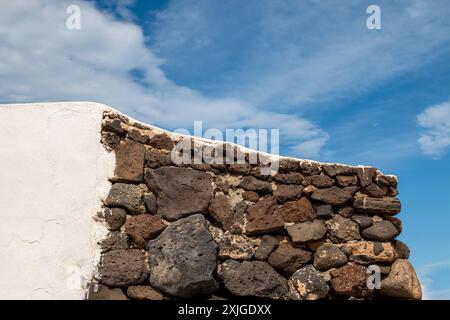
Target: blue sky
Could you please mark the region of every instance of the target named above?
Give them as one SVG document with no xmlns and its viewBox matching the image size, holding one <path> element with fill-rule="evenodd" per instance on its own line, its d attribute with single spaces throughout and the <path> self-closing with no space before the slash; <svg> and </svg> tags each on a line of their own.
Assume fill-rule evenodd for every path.
<svg viewBox="0 0 450 320">
<path fill-rule="evenodd" d="M 447 0 L 361 1 L 261 1 L 189 1 L 174 0 L 166 1 L 110 0 L 88 1 L 19 0 L 2 3 L 0 20 L 0 102 L 87 100 L 109 104 L 141 120 L 169 129 L 190 128 L 195 120 L 203 120 L 205 127 L 230 128 L 280 128 L 281 154 L 324 161 L 371 165 L 399 176 L 403 212 L 399 216 L 403 221 L 405 230 L 400 237 L 412 250 L 411 259 L 425 287 L 426 298 L 450 299 L 450 202 L 448 182 L 450 178 L 450 47 L 450 4 Z M 68 30 L 65 26 L 68 4 L 78 4 L 81 9 L 81 30 Z M 366 8 L 371 3 L 381 7 L 382 30 L 368 30 Z"/>
</svg>

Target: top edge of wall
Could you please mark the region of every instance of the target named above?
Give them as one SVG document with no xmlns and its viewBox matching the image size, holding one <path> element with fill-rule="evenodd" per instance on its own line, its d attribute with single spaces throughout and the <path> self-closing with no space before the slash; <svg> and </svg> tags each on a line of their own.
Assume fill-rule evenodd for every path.
<svg viewBox="0 0 450 320">
<path fill-rule="evenodd" d="M 101 103 L 88 101 L 65 101 L 61 102 L 47 102 L 25 103 L 0 104 L 0 109 L 23 107 L 21 108 L 37 108 L 60 107 L 69 110 L 74 110 L 91 111 L 97 110 L 105 115 L 113 114 L 119 115 L 127 120 L 129 125 L 136 125 L 145 129 L 149 129 L 165 133 L 173 137 L 182 138 L 193 138 L 206 144 L 213 145 L 226 143 L 237 148 L 241 151 L 249 153 L 256 153 L 267 156 L 275 160 L 292 160 L 309 163 L 314 163 L 324 165 L 335 165 L 353 167 L 370 167 L 372 166 L 356 165 L 357 166 L 347 164 L 322 162 L 314 160 L 304 159 L 268 153 L 247 148 L 230 142 L 206 139 L 205 138 L 189 135 L 178 134 L 173 132 L 138 120 L 112 107 Z M 395 175 L 390 175 L 395 177 Z"/>
</svg>

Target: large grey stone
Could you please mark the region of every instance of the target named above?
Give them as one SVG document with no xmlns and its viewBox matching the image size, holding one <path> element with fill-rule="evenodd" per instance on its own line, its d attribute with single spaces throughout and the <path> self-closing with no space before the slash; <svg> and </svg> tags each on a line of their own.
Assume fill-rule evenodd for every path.
<svg viewBox="0 0 450 320">
<path fill-rule="evenodd" d="M 218 273 L 228 291 L 237 296 L 246 296 L 265 297 L 277 299 L 278 298 L 283 298 L 287 295 L 288 291 L 286 280 L 271 267 L 268 263 L 261 261 L 245 261 L 241 262 L 233 260 L 228 260 L 219 266 Z"/>
<path fill-rule="evenodd" d="M 157 212 L 164 218 L 171 221 L 196 213 L 207 213 L 213 189 L 210 176 L 208 173 L 189 168 L 177 167 L 162 167 L 155 169 L 147 169 L 145 172 L 145 180 L 149 189 L 155 193 L 157 197 L 157 203 L 158 207 Z"/>
<path fill-rule="evenodd" d="M 147 246 L 149 253 L 150 281 L 151 285 L 156 288 L 171 295 L 185 298 L 203 294 L 204 295 L 210 294 L 216 290 L 218 285 L 213 276 L 214 271 L 216 267 L 217 245 L 214 241 L 208 229 L 206 221 L 203 215 L 199 214 L 195 214 L 179 220 L 169 225 L 158 238 L 150 241 Z"/>
<path fill-rule="evenodd" d="M 395 226 L 389 221 L 385 220 L 382 221 L 377 223 L 367 228 L 362 231 L 362 236 L 367 239 L 371 240 L 386 241 L 394 239 L 399 233 L 399 232 Z"/>
<path fill-rule="evenodd" d="M 381 286 L 380 293 L 392 297 L 409 299 L 420 300 L 422 297 L 422 293 L 420 283 L 414 270 L 414 269 L 407 259 L 397 259 L 392 265 L 389 275 L 381 282 Z"/>
</svg>

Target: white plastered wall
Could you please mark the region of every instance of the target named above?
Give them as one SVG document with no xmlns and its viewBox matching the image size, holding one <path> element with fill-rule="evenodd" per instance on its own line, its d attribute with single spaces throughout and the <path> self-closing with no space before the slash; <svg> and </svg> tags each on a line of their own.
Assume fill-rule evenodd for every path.
<svg viewBox="0 0 450 320">
<path fill-rule="evenodd" d="M 56 103 L 12 105 L 0 105 L 0 299 L 84 299 L 86 281 L 90 280 L 98 257 L 97 241 L 104 236 L 107 230 L 93 219 L 110 187 L 108 177 L 112 175 L 115 164 L 114 153 L 107 153 L 100 141 L 102 114 L 108 108 L 102 104 L 70 102 L 72 103 Z"/>
</svg>

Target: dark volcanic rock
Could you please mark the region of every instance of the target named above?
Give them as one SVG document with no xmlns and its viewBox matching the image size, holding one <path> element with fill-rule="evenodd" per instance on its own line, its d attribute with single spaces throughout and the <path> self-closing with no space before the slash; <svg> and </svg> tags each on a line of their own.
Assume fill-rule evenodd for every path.
<svg viewBox="0 0 450 320">
<path fill-rule="evenodd" d="M 371 184 L 375 177 L 376 171 L 377 171 L 376 168 L 370 167 L 366 167 L 362 166 L 357 168 L 357 173 L 361 186 L 364 188 Z"/>
<path fill-rule="evenodd" d="M 133 140 L 140 143 L 145 144 L 149 141 L 149 137 L 146 135 L 141 133 L 141 131 L 134 129 L 133 129 L 128 133 L 128 137 Z"/>
<path fill-rule="evenodd" d="M 311 196 L 313 200 L 321 201 L 328 204 L 337 205 L 342 205 L 351 199 L 358 189 L 357 187 L 352 187 L 340 188 L 335 186 L 331 186 L 333 187 L 323 189 L 319 189 L 313 192 Z"/>
<path fill-rule="evenodd" d="M 120 208 L 105 208 L 104 212 L 105 220 L 108 229 L 112 231 L 119 230 L 121 226 L 125 223 L 126 217 L 126 212 L 124 209 Z"/>
<path fill-rule="evenodd" d="M 317 271 L 312 265 L 308 265 L 303 267 L 294 273 L 289 280 L 290 297 L 293 299 L 302 300 L 316 300 L 325 298 L 328 294 L 329 288 L 324 277 L 321 272 Z"/>
<path fill-rule="evenodd" d="M 216 267 L 217 249 L 217 245 L 214 241 L 208 229 L 206 221 L 203 215 L 197 214 L 172 222 L 157 239 L 149 241 L 147 248 L 149 252 L 150 282 L 152 286 L 174 296 L 185 298 L 203 294 L 210 294 L 216 290 L 218 285 L 213 276 L 214 271 Z"/>
<path fill-rule="evenodd" d="M 338 246 L 329 243 L 325 243 L 317 249 L 314 255 L 314 262 L 313 264 L 316 269 L 323 271 L 333 268 L 340 267 L 347 263 L 347 257 L 344 252 L 341 251 Z"/>
<path fill-rule="evenodd" d="M 242 193 L 242 195 L 243 199 L 252 202 L 257 202 L 259 199 L 259 194 L 257 192 L 253 191 L 246 191 Z"/>
<path fill-rule="evenodd" d="M 250 206 L 247 210 L 247 222 L 245 226 L 246 233 L 249 235 L 255 235 L 282 231 L 284 227 L 284 221 L 281 215 L 276 214 L 277 202 L 274 197 L 268 197 L 258 201 L 256 204 Z"/>
<path fill-rule="evenodd" d="M 287 227 L 287 232 L 293 243 L 296 244 L 302 243 L 310 241 L 318 240 L 324 237 L 327 231 L 327 229 L 324 222 L 320 220 L 315 220 L 296 224 L 292 226 Z"/>
<path fill-rule="evenodd" d="M 276 250 L 269 256 L 268 261 L 269 264 L 276 269 L 279 270 L 288 275 L 290 275 L 296 271 L 310 260 L 311 260 L 312 254 L 308 251 L 298 248 L 293 247 L 289 242 L 281 242 Z"/>
<path fill-rule="evenodd" d="M 132 286 L 128 287 L 127 291 L 127 295 L 132 299 L 139 300 L 161 300 L 165 297 L 162 294 L 150 286 L 138 285 L 140 286 Z"/>
<path fill-rule="evenodd" d="M 118 288 L 110 288 L 104 285 L 91 283 L 89 287 L 87 298 L 89 300 L 128 300 L 127 296 L 123 293 L 122 289 Z"/>
<path fill-rule="evenodd" d="M 371 293 L 367 286 L 367 277 L 366 268 L 357 264 L 349 262 L 350 263 L 338 269 L 331 272 L 333 278 L 331 281 L 333 291 L 339 295 L 345 295 L 357 298 L 361 298 L 366 296 Z"/>
<path fill-rule="evenodd" d="M 299 167 L 299 162 L 298 160 L 290 159 L 280 159 L 279 164 L 279 171 L 281 172 L 298 171 Z"/>
<path fill-rule="evenodd" d="M 331 187 L 334 183 L 334 179 L 331 178 L 324 174 L 319 174 L 321 175 L 315 175 L 311 176 L 311 183 L 315 186 L 321 188 L 327 187 Z"/>
<path fill-rule="evenodd" d="M 108 237 L 100 241 L 99 242 L 100 247 L 101 249 L 101 253 L 104 253 L 113 250 L 129 249 L 129 239 L 127 235 L 117 231 L 115 232 L 111 232 L 108 236 Z"/>
<path fill-rule="evenodd" d="M 398 258 L 404 259 L 408 259 L 410 254 L 410 251 L 408 246 L 403 242 L 399 240 L 396 240 L 395 243 L 395 248 Z"/>
<path fill-rule="evenodd" d="M 147 240 L 153 239 L 161 233 L 166 227 L 166 226 L 158 215 L 141 214 L 141 215 L 132 216 L 127 219 L 124 227 L 125 231 L 131 238 L 136 245 L 140 248 L 144 248 Z"/>
<path fill-rule="evenodd" d="M 149 142 L 149 146 L 150 145 L 155 148 L 160 149 L 172 150 L 174 146 L 174 144 L 170 137 L 166 134 L 164 133 L 162 134 L 158 134 L 150 138 Z"/>
<path fill-rule="evenodd" d="M 357 185 L 358 180 L 357 177 L 358 176 L 353 175 L 349 176 L 341 175 L 337 175 L 336 178 L 337 183 L 340 187 L 344 187 Z"/>
<path fill-rule="evenodd" d="M 383 221 L 376 223 L 362 231 L 362 236 L 367 239 L 372 240 L 382 241 L 386 241 L 394 239 L 399 233 L 395 226 L 390 222 L 386 220 L 383 220 Z"/>
<path fill-rule="evenodd" d="M 364 229 L 373 225 L 373 219 L 370 217 L 362 215 L 352 215 L 351 219 L 357 223 L 359 225 L 360 229 Z"/>
<path fill-rule="evenodd" d="M 360 240 L 361 238 L 359 230 L 359 227 L 357 223 L 349 219 L 343 217 L 339 215 L 335 215 L 332 220 L 327 221 L 327 225 L 330 232 L 330 239 L 335 243 L 351 241 L 352 240 Z"/>
<path fill-rule="evenodd" d="M 237 296 L 249 296 L 273 298 L 273 299 L 282 298 L 287 295 L 288 291 L 286 280 L 273 269 L 268 263 L 261 261 L 248 261 L 240 262 L 233 260 L 228 260 L 219 266 L 218 273 L 228 291 Z"/>
<path fill-rule="evenodd" d="M 143 200 L 147 209 L 150 214 L 156 214 L 157 212 L 157 200 L 156 196 L 152 193 L 147 193 L 143 195 Z"/>
<path fill-rule="evenodd" d="M 249 174 L 250 173 L 252 169 L 251 165 L 247 164 L 237 164 L 231 163 L 233 164 L 230 164 L 228 169 L 230 173 L 234 174 L 245 175 Z"/>
<path fill-rule="evenodd" d="M 316 211 L 318 216 L 328 216 L 332 214 L 333 214 L 333 209 L 331 205 L 319 205 L 321 206 L 317 206 Z"/>
<path fill-rule="evenodd" d="M 119 207 L 127 209 L 130 214 L 136 214 L 145 213 L 146 209 L 144 203 L 142 199 L 143 192 L 142 188 L 136 185 L 121 183 L 114 183 L 105 201 L 106 205 L 114 207 Z"/>
<path fill-rule="evenodd" d="M 303 222 L 312 220 L 316 217 L 316 213 L 309 200 L 305 196 L 299 200 L 286 202 L 286 203 L 276 210 L 276 215 L 281 215 L 286 222 Z"/>
<path fill-rule="evenodd" d="M 254 191 L 260 194 L 268 194 L 272 192 L 272 187 L 270 183 L 266 181 L 260 180 L 252 176 L 245 176 L 239 186 L 246 190 L 250 191 Z"/>
<path fill-rule="evenodd" d="M 255 259 L 260 260 L 266 260 L 269 256 L 278 246 L 278 240 L 274 237 L 269 235 L 265 235 L 261 237 L 261 241 L 254 255 Z"/>
<path fill-rule="evenodd" d="M 343 165 L 333 164 L 329 164 L 331 165 L 322 165 L 322 168 L 324 171 L 328 176 L 333 177 L 337 175 L 348 175 L 355 174 L 356 172 L 356 168 L 354 167 Z"/>
<path fill-rule="evenodd" d="M 157 195 L 158 213 L 164 218 L 171 221 L 196 213 L 207 213 L 213 189 L 210 176 L 208 173 L 189 168 L 175 167 L 163 167 L 155 169 L 147 169 L 145 173 L 145 180 L 149 189 Z"/>
<path fill-rule="evenodd" d="M 395 215 L 401 211 L 401 205 L 400 201 L 396 198 L 391 197 L 375 198 L 364 196 L 360 196 L 355 199 L 353 205 L 354 209 L 359 212 L 366 213 L 381 215 Z"/>
<path fill-rule="evenodd" d="M 227 230 L 230 228 L 234 221 L 234 211 L 228 198 L 224 194 L 219 194 L 212 199 L 209 207 L 209 211 L 214 220 L 220 225 L 222 229 Z"/>
<path fill-rule="evenodd" d="M 302 174 L 295 172 L 292 172 L 288 173 L 277 173 L 274 177 L 275 181 L 276 181 L 281 184 L 301 184 L 304 178 Z"/>
<path fill-rule="evenodd" d="M 145 163 L 147 167 L 153 168 L 157 168 L 163 166 L 167 166 L 172 165 L 171 152 L 166 150 L 161 150 L 153 148 L 151 148 L 151 147 L 147 149 L 145 157 Z"/>
<path fill-rule="evenodd" d="M 379 198 L 385 196 L 387 193 L 387 188 L 385 187 L 381 187 L 374 183 L 373 183 L 368 186 L 367 186 L 365 190 L 368 195 L 372 197 L 377 197 Z"/>
<path fill-rule="evenodd" d="M 148 275 L 148 271 L 145 264 L 145 256 L 139 249 L 129 249 L 127 250 L 116 250 L 110 251 L 102 255 L 98 267 L 99 282 L 106 285 L 116 287 L 126 287 L 130 285 L 139 284 L 145 281 Z"/>
<path fill-rule="evenodd" d="M 279 185 L 277 189 L 273 193 L 279 203 L 281 204 L 287 201 L 297 200 L 301 197 L 303 189 L 303 186 L 299 185 Z"/>
<path fill-rule="evenodd" d="M 144 163 L 144 159 L 146 150 L 145 146 L 140 143 L 130 140 L 124 140 L 115 148 L 116 164 L 114 173 L 114 177 L 110 180 L 121 182 L 141 182 L 143 178 Z"/>
</svg>

